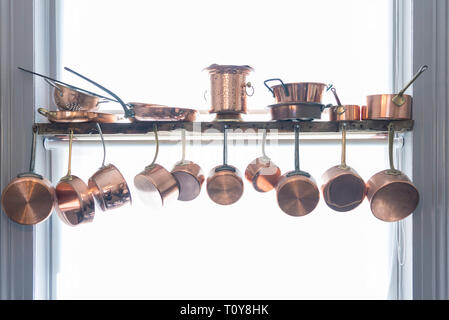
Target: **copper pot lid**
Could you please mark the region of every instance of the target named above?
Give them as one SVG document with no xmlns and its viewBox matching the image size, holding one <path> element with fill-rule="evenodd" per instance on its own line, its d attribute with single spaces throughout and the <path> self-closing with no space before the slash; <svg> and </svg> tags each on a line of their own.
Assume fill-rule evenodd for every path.
<svg viewBox="0 0 449 320">
<path fill-rule="evenodd" d="M 239 73 L 240 74 L 248 74 L 252 71 L 254 71 L 254 70 L 251 66 L 247 65 L 224 65 L 212 64 L 208 67 L 203 69 L 204 72 L 204 70 L 208 70 L 210 74 L 220 74 L 224 73 L 235 74 Z"/>
</svg>

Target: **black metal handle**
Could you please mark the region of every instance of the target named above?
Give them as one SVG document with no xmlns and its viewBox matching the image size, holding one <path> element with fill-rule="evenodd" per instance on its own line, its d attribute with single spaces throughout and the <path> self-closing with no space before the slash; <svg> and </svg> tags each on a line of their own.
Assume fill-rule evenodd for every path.
<svg viewBox="0 0 449 320">
<path fill-rule="evenodd" d="M 281 79 L 277 78 L 271 78 L 273 79 L 268 79 L 264 81 L 264 84 L 273 95 L 273 97 L 275 97 L 274 90 L 266 84 L 268 83 L 266 82 L 277 81 L 281 82 L 282 87 L 283 86 L 286 96 L 289 96 L 289 92 L 288 89 L 285 85 Z"/>
<path fill-rule="evenodd" d="M 125 118 L 134 117 L 135 114 L 133 110 L 128 108 L 126 103 L 124 103 L 122 99 L 115 94 L 113 92 L 99 84 L 92 80 L 67 67 L 64 67 L 64 69 L 74 74 L 87 81 L 101 89 L 109 94 L 115 98 L 121 104 L 123 109 L 124 109 L 125 114 Z"/>
</svg>

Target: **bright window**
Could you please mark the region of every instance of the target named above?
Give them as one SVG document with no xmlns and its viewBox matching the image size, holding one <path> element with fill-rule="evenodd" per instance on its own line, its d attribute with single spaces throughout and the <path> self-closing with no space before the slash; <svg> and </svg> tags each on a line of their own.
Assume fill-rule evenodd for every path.
<svg viewBox="0 0 449 320">
<path fill-rule="evenodd" d="M 192 202 L 173 202 L 162 208 L 147 208 L 140 202 L 133 185 L 134 176 L 151 162 L 155 150 L 153 141 L 123 137 L 107 141 L 107 161 L 116 165 L 128 181 L 133 197 L 133 205 L 103 213 L 98 209 L 93 223 L 75 228 L 66 227 L 57 219 L 53 238 L 58 247 L 53 269 L 56 274 L 56 299 L 386 299 L 388 294 L 392 267 L 392 225 L 380 221 L 372 216 L 367 201 L 349 213 L 336 213 L 327 208 L 322 198 L 314 212 L 300 219 L 287 216 L 278 208 L 274 192 L 259 194 L 245 181 L 243 197 L 233 206 L 219 206 L 208 198 L 204 183 L 200 196 Z M 364 104 L 366 95 L 391 91 L 391 1 L 331 1 L 142 1 L 63 1 L 62 50 L 62 64 L 85 74 L 115 92 L 125 100 L 208 109 L 208 104 L 202 97 L 210 85 L 207 72 L 201 70 L 211 64 L 249 64 L 256 70 L 247 77 L 255 86 L 255 95 L 248 99 L 248 110 L 262 110 L 274 100 L 263 84 L 264 79 L 279 77 L 287 82 L 316 81 L 334 84 L 344 104 Z M 322 173 L 340 161 L 339 135 L 307 136 L 301 140 L 301 168 L 312 174 L 320 187 Z M 387 167 L 386 140 L 354 134 L 348 137 L 348 162 L 366 181 L 373 174 Z M 71 172 L 86 181 L 100 166 L 102 147 L 98 141 L 75 141 Z M 229 163 L 244 171 L 247 164 L 261 154 L 260 145 L 243 134 L 230 134 Z M 220 139 L 214 142 L 197 140 L 187 146 L 187 158 L 201 165 L 206 176 L 211 168 L 222 163 Z M 267 146 L 267 152 L 284 173 L 293 169 L 293 140 L 291 135 Z M 161 144 L 158 163 L 170 170 L 181 157 L 179 131 L 168 135 Z M 67 142 L 47 141 L 52 157 L 52 175 L 54 184 L 65 174 L 67 158 Z M 61 79 L 87 89 L 97 89 L 63 71 Z M 334 102 L 332 95 L 327 93 L 323 102 Z M 121 110 L 119 106 L 108 104 L 109 109 Z M 209 120 L 210 116 L 203 113 L 200 120 Z M 259 115 L 268 121 L 269 114 Z"/>
</svg>

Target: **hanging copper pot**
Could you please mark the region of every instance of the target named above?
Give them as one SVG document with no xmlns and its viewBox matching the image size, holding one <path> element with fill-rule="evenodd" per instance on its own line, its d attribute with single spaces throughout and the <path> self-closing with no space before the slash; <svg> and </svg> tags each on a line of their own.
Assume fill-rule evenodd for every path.
<svg viewBox="0 0 449 320">
<path fill-rule="evenodd" d="M 182 157 L 181 161 L 177 162 L 171 172 L 177 181 L 179 188 L 179 193 L 178 200 L 185 201 L 190 201 L 194 199 L 199 195 L 201 191 L 201 187 L 205 179 L 202 170 L 199 165 L 191 161 L 185 160 L 186 132 L 184 128 L 182 131 Z"/>
<path fill-rule="evenodd" d="M 346 164 L 346 124 L 342 123 L 342 147 L 341 164 L 328 169 L 322 176 L 323 183 L 321 188 L 325 202 L 332 209 L 336 211 L 343 212 L 349 211 L 357 207 L 364 200 L 366 193 L 366 188 L 365 183 L 355 170 Z"/>
<path fill-rule="evenodd" d="M 286 214 L 293 216 L 303 216 L 308 214 L 315 209 L 319 201 L 319 191 L 313 177 L 308 173 L 300 170 L 299 161 L 299 133 L 300 127 L 299 123 L 295 127 L 295 170 L 284 174 L 280 178 L 276 188 L 278 205 Z"/>
<path fill-rule="evenodd" d="M 223 147 L 223 165 L 214 167 L 209 173 L 206 185 L 207 192 L 212 201 L 221 205 L 231 205 L 239 200 L 243 194 L 244 188 L 242 177 L 240 171 L 235 167 L 227 164 L 227 125 L 225 125 L 223 129 L 224 138 Z"/>
<path fill-rule="evenodd" d="M 419 193 L 417 189 L 408 177 L 400 171 L 394 168 L 393 159 L 393 153 L 394 131 L 392 122 L 388 127 L 389 155 L 390 169 L 379 172 L 370 178 L 367 184 L 367 197 L 370 202 L 370 207 L 372 212 L 375 217 L 383 221 L 390 222 L 398 221 L 403 219 L 410 215 L 417 207 L 419 200 Z"/>
<path fill-rule="evenodd" d="M 8 185 L 3 190 L 1 200 L 3 210 L 8 217 L 13 221 L 19 224 L 26 225 L 34 225 L 45 221 L 51 214 L 56 203 L 56 194 L 54 189 L 50 182 L 35 172 L 36 138 L 37 135 L 35 127 L 33 133 L 30 167 L 29 172 L 20 174 L 14 179 L 10 181 Z"/>
<path fill-rule="evenodd" d="M 73 137 L 73 130 L 70 128 L 69 143 L 69 161 L 67 175 L 60 179 L 60 180 L 56 187 L 56 194 L 58 202 L 57 211 L 59 216 L 64 223 L 70 226 L 75 226 L 93 221 L 95 214 L 95 205 L 93 197 L 84 181 L 77 177 L 71 174 L 72 143 Z"/>
<path fill-rule="evenodd" d="M 265 153 L 266 135 L 267 133 L 266 128 L 263 133 L 262 146 L 262 156 L 257 158 L 250 163 L 247 167 L 245 171 L 245 176 L 248 181 L 252 184 L 256 191 L 261 192 L 266 192 L 270 191 L 275 188 L 278 182 L 281 175 L 281 171 L 271 160 Z"/>
<path fill-rule="evenodd" d="M 106 147 L 102 131 L 100 126 L 97 122 L 97 129 L 101 138 L 103 149 L 103 160 L 100 169 L 89 178 L 88 183 L 89 192 L 94 196 L 101 209 L 104 211 L 120 207 L 128 203 L 132 202 L 131 194 L 127 182 L 119 170 L 112 164 L 105 165 L 106 153 Z"/>
</svg>

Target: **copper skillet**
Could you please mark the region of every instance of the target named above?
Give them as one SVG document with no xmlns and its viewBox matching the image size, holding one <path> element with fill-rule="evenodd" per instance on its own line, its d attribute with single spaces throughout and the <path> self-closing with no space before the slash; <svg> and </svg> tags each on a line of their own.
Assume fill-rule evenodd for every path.
<svg viewBox="0 0 449 320">
<path fill-rule="evenodd" d="M 50 122 L 55 123 L 79 123 L 86 122 L 109 123 L 115 123 L 118 119 L 117 115 L 113 114 L 96 112 L 88 111 L 49 111 L 44 108 L 39 108 L 38 111 L 41 115 L 45 116 Z"/>
<path fill-rule="evenodd" d="M 342 143 L 341 164 L 328 169 L 322 176 L 323 183 L 321 188 L 325 202 L 332 209 L 336 211 L 343 212 L 349 211 L 357 207 L 364 200 L 366 192 L 365 182 L 355 170 L 346 164 L 346 129 L 347 125 L 346 121 L 359 120 L 360 114 L 360 110 L 359 106 L 352 106 L 342 105 L 339 99 L 335 88 L 331 88 L 337 102 L 337 106 L 330 109 L 333 116 L 334 121 L 341 121 Z M 358 109 L 358 113 L 353 111 Z"/>
<path fill-rule="evenodd" d="M 191 161 L 185 160 L 186 130 L 182 128 L 182 157 L 181 161 L 177 162 L 171 172 L 177 181 L 178 182 L 179 192 L 178 200 L 185 201 L 190 201 L 196 198 L 200 194 L 202 185 L 205 179 L 202 170 L 199 165 Z"/>
<path fill-rule="evenodd" d="M 319 191 L 313 177 L 308 173 L 300 170 L 299 161 L 299 135 L 300 125 L 298 122 L 295 126 L 295 170 L 284 174 L 280 178 L 276 188 L 278 205 L 286 214 L 293 216 L 303 216 L 308 214 L 314 210 L 319 201 Z"/>
<path fill-rule="evenodd" d="M 241 177 L 241 174 L 236 167 L 227 164 L 227 132 L 228 126 L 224 124 L 223 131 L 224 138 L 223 147 L 223 165 L 215 166 L 209 173 L 207 180 L 207 192 L 211 200 L 220 205 L 230 205 L 238 201 L 242 196 L 244 189 L 243 181 Z"/>
<path fill-rule="evenodd" d="M 375 217 L 383 221 L 390 222 L 398 221 L 403 219 L 410 215 L 417 207 L 419 200 L 419 192 L 407 176 L 400 171 L 394 168 L 393 159 L 393 147 L 394 135 L 393 122 L 388 125 L 389 155 L 390 169 L 384 170 L 371 177 L 367 183 L 367 197 L 370 202 L 370 207 L 372 212 Z"/>
<path fill-rule="evenodd" d="M 30 168 L 29 172 L 20 174 L 7 185 L 2 192 L 1 201 L 4 212 L 11 220 L 19 224 L 26 225 L 32 225 L 40 223 L 46 220 L 51 214 L 56 202 L 56 194 L 54 189 L 50 182 L 35 172 L 36 136 L 37 136 L 36 129 L 33 129 L 32 149 L 31 153 Z"/>
<path fill-rule="evenodd" d="M 99 109 L 99 104 L 111 101 L 115 101 L 111 99 L 92 92 L 88 91 L 49 77 L 20 67 L 17 68 L 21 70 L 43 78 L 46 82 L 54 88 L 54 101 L 60 111 L 95 111 Z"/>
<path fill-rule="evenodd" d="M 69 155 L 68 170 L 66 175 L 62 177 L 56 187 L 56 194 L 58 201 L 57 211 L 59 216 L 64 223 L 70 226 L 75 226 L 93 221 L 95 214 L 95 205 L 93 196 L 89 191 L 88 187 L 84 181 L 77 177 L 71 174 L 72 140 L 73 142 L 73 131 L 71 128 L 69 136 Z"/>
<path fill-rule="evenodd" d="M 109 90 L 92 80 L 67 67 L 63 68 L 74 74 L 91 83 L 109 94 L 116 99 L 115 101 L 121 104 L 124 111 L 125 117 L 130 119 L 132 121 L 187 121 L 191 122 L 196 119 L 197 111 L 193 109 L 172 107 L 163 106 L 163 105 L 140 103 L 133 102 L 127 104 L 115 94 Z"/>
<path fill-rule="evenodd" d="M 252 184 L 256 191 L 261 192 L 267 192 L 272 190 L 277 184 L 281 175 L 281 171 L 271 160 L 265 153 L 265 149 L 267 130 L 266 132 L 266 128 L 263 132 L 262 145 L 262 156 L 257 158 L 250 163 L 247 167 L 245 171 L 245 176 L 248 181 Z"/>
<path fill-rule="evenodd" d="M 167 201 L 178 198 L 179 194 L 179 189 L 177 181 L 171 173 L 162 166 L 156 163 L 157 158 L 159 151 L 159 140 L 157 132 L 157 126 L 154 124 L 154 131 L 156 142 L 156 150 L 155 155 L 151 164 L 146 166 L 144 170 L 135 176 L 134 181 L 134 185 L 138 192 L 139 196 L 144 203 L 151 206 L 155 206 L 159 207 L 164 205 Z"/>
<path fill-rule="evenodd" d="M 103 160 L 100 169 L 89 178 L 88 183 L 89 192 L 93 195 L 100 207 L 104 211 L 121 207 L 127 203 L 131 203 L 131 194 L 127 182 L 119 170 L 112 164 L 105 165 L 106 153 L 106 148 L 104 139 L 100 124 L 97 123 L 97 129 L 100 135 L 103 148 Z"/>
</svg>

